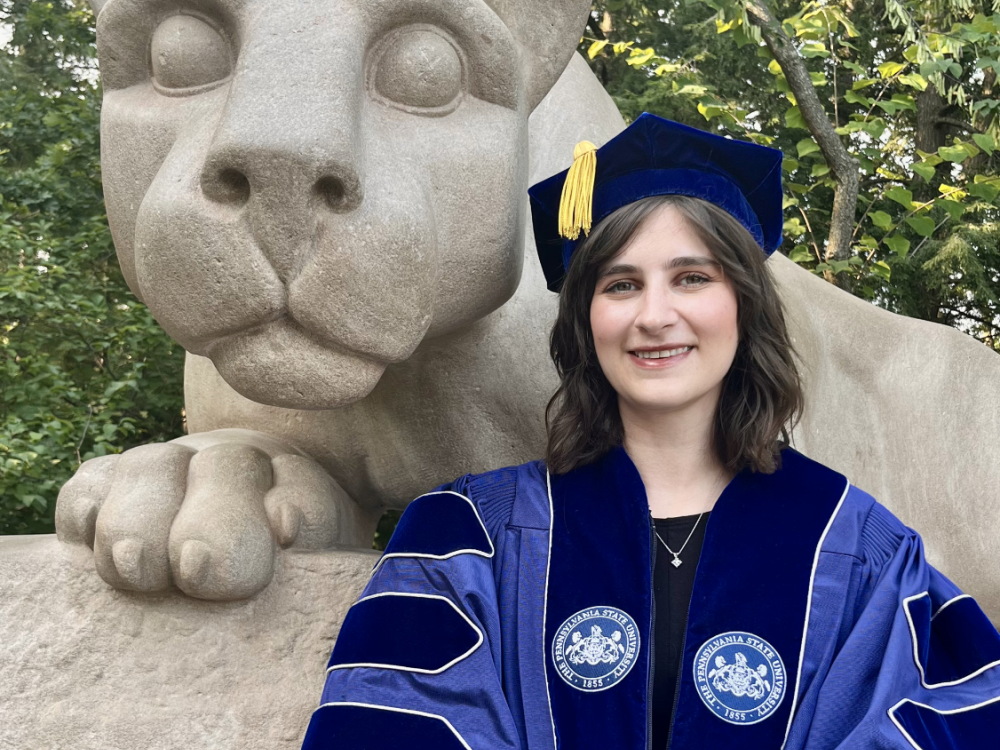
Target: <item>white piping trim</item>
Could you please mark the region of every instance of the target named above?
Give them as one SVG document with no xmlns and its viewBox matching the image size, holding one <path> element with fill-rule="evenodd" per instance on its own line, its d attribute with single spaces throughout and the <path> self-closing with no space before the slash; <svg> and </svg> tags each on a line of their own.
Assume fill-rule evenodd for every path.
<svg viewBox="0 0 1000 750">
<path fill-rule="evenodd" d="M 957 596 L 941 605 L 935 613 L 931 617 L 931 622 L 946 608 L 952 604 L 962 599 L 968 598 L 972 598 L 971 595 L 965 594 Z"/>
<path fill-rule="evenodd" d="M 443 600 L 449 604 L 466 622 L 478 634 L 478 640 L 468 651 L 436 670 L 431 670 L 387 664 L 375 663 L 356 663 L 340 664 L 329 667 L 326 671 L 327 676 L 336 669 L 356 668 L 361 667 L 387 669 L 433 675 L 439 674 L 472 655 L 484 641 L 484 636 L 482 632 L 472 621 L 455 603 L 445 596 L 419 593 L 383 592 L 361 598 L 354 606 L 368 600 L 385 596 L 422 598 Z"/>
<path fill-rule="evenodd" d="M 887 713 L 892 722 L 912 746 L 916 750 L 932 750 L 930 749 L 921 748 L 902 726 L 896 717 L 894 712 L 904 704 L 909 703 L 913 705 L 933 711 L 940 715 L 948 715 L 962 713 L 978 709 L 990 704 L 1000 701 L 1000 697 L 995 697 L 981 703 L 956 709 L 944 710 L 939 709 L 908 699 L 901 700 L 896 704 L 888 709 Z"/>
<path fill-rule="evenodd" d="M 443 722 L 454 735 L 466 750 L 472 750 L 471 748 L 461 735 L 449 721 L 443 716 L 422 711 L 356 702 L 330 702 L 325 703 L 318 707 L 314 713 L 327 706 L 347 706 L 371 708 L 375 709 L 421 716 L 437 719 Z"/>
<path fill-rule="evenodd" d="M 927 689 L 937 689 L 961 684 L 970 680 L 990 669 L 1000 665 L 1000 660 L 984 665 L 965 677 L 952 681 L 933 684 L 927 683 L 923 667 L 919 660 L 918 645 L 914 622 L 909 607 L 910 602 L 925 597 L 930 599 L 929 592 L 924 592 L 903 599 L 903 607 L 909 626 L 913 648 L 912 653 L 914 662 L 919 674 L 921 685 Z M 951 603 L 963 597 L 956 597 L 940 607 L 934 616 Z"/>
<path fill-rule="evenodd" d="M 548 655 L 546 640 L 547 607 L 549 578 L 552 548 L 552 540 L 554 528 L 554 515 L 550 472 L 546 466 L 546 481 L 550 520 L 548 534 L 548 552 L 546 566 L 543 607 L 542 640 L 543 675 L 545 679 L 546 693 L 552 729 L 553 743 L 554 750 L 558 750 L 557 739 L 547 673 Z"/>
<path fill-rule="evenodd" d="M 426 493 L 415 498 L 413 502 L 427 496 L 441 494 L 450 494 L 458 496 L 469 503 L 475 516 L 481 527 L 490 549 L 488 554 L 478 549 L 460 549 L 441 555 L 436 555 L 428 553 L 413 553 L 403 552 L 383 554 L 372 570 L 372 576 L 376 572 L 385 560 L 391 558 L 418 558 L 440 560 L 446 560 L 461 554 L 470 554 L 490 559 L 495 555 L 495 548 L 483 521 L 470 498 L 460 493 L 449 490 L 444 490 L 436 492 Z"/>
<path fill-rule="evenodd" d="M 814 589 L 815 577 L 822 548 L 829 531 L 837 518 L 851 486 L 848 480 L 842 494 L 817 544 L 810 576 L 804 627 L 802 637 L 791 708 L 784 738 L 781 746 L 781 750 L 785 748 L 795 716 L 801 686 L 800 683 L 804 660 Z"/>
</svg>

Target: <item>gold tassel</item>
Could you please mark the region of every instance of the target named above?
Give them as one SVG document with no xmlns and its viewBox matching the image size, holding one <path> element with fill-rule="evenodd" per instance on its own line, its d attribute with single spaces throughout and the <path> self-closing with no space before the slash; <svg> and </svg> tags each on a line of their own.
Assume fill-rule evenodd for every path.
<svg viewBox="0 0 1000 750">
<path fill-rule="evenodd" d="M 587 141 L 582 141 L 574 148 L 574 161 L 568 172 L 561 195 L 559 215 L 559 232 L 562 237 L 573 240 L 578 239 L 581 230 L 588 236 L 592 222 L 592 203 L 596 169 L 596 145 Z"/>
</svg>

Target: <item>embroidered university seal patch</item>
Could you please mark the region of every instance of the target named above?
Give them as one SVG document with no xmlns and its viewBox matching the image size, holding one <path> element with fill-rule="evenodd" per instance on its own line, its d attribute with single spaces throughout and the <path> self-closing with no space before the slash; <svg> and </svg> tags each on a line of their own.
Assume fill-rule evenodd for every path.
<svg viewBox="0 0 1000 750">
<path fill-rule="evenodd" d="M 746 632 L 727 632 L 714 637 L 705 642 L 696 653 L 694 665 L 694 678 L 697 691 L 705 705 L 722 720 L 739 725 L 755 724 L 769 717 L 779 706 L 786 690 L 787 681 L 783 661 L 774 648 L 764 640 Z"/>
<path fill-rule="evenodd" d="M 582 691 L 595 692 L 610 688 L 624 678 L 635 664 L 640 646 L 639 632 L 635 621 L 624 611 L 611 607 L 593 607 L 578 612 L 567 619 L 558 629 L 552 643 L 552 657 L 556 670 L 562 679 L 571 686 Z"/>
</svg>

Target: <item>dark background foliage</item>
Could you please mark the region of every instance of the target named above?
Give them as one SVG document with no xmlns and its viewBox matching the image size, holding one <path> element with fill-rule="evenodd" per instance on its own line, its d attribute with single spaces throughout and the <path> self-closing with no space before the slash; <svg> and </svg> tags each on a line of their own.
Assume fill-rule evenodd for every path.
<svg viewBox="0 0 1000 750">
<path fill-rule="evenodd" d="M 84 459 L 182 435 L 182 349 L 170 340 L 126 287 L 115 256 L 103 206 L 99 158 L 99 109 L 101 99 L 95 61 L 93 17 L 86 5 L 65 0 L 0 0 L 0 22 L 10 25 L 13 37 L 0 51 L 0 534 L 51 533 L 56 495 Z"/>
</svg>

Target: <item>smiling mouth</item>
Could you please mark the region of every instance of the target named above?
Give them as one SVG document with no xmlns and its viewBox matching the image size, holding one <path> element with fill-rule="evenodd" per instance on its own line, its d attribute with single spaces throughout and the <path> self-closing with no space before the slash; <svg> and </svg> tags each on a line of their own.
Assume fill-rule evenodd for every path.
<svg viewBox="0 0 1000 750">
<path fill-rule="evenodd" d="M 685 346 L 676 348 L 660 350 L 646 351 L 635 350 L 629 353 L 640 359 L 667 359 L 684 354 L 692 350 L 694 346 Z"/>
</svg>

